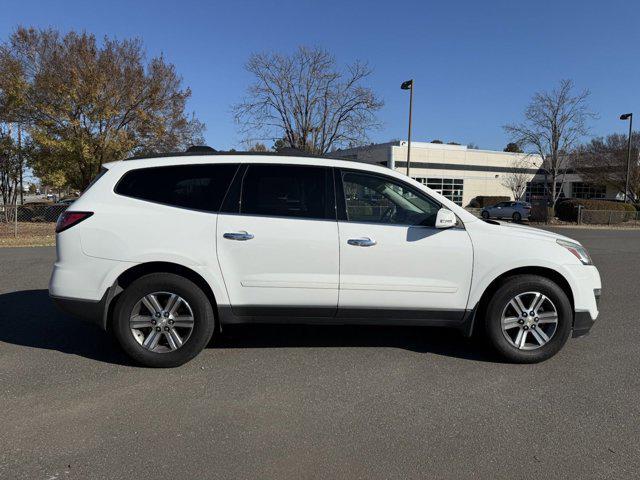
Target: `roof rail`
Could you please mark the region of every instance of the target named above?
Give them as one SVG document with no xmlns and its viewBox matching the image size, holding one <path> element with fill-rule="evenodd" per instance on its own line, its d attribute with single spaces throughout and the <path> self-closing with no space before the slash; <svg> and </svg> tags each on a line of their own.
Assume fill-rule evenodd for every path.
<svg viewBox="0 0 640 480">
<path fill-rule="evenodd" d="M 211 147 L 207 145 L 192 145 L 186 149 L 185 153 L 193 153 L 197 152 L 201 153 L 208 152 L 216 152 L 216 150 Z"/>
<path fill-rule="evenodd" d="M 278 151 L 259 152 L 247 151 L 220 151 L 208 146 L 191 146 L 186 151 L 178 152 L 154 153 L 150 154 L 133 156 L 125 159 L 125 161 L 132 160 L 137 160 L 155 158 L 190 156 L 198 156 L 205 155 L 209 156 L 228 155 L 253 156 L 279 156 L 304 157 L 350 161 L 349 159 L 328 155 L 319 155 L 293 148 L 284 148 Z"/>
</svg>

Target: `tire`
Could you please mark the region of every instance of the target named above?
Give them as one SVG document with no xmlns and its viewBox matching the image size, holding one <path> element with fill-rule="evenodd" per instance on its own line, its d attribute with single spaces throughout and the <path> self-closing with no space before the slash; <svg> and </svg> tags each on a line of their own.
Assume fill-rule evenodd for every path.
<svg viewBox="0 0 640 480">
<path fill-rule="evenodd" d="M 572 306 L 566 294 L 556 283 L 547 278 L 535 275 L 518 275 L 505 279 L 488 303 L 485 316 L 485 333 L 492 346 L 505 360 L 516 363 L 535 363 L 543 361 L 555 355 L 564 345 L 571 334 L 573 315 Z M 510 303 L 512 299 L 517 303 L 517 296 L 525 307 L 523 315 L 517 313 L 517 309 Z M 534 302 L 534 298 L 542 302 L 532 318 L 530 307 Z M 554 311 L 556 319 L 555 328 L 553 323 Z M 548 337 L 546 343 L 542 343 L 544 336 Z M 518 348 L 523 338 L 526 342 Z M 535 293 L 541 294 L 536 298 Z"/>
<path fill-rule="evenodd" d="M 141 277 L 128 286 L 118 299 L 115 307 L 112 326 L 115 338 L 126 354 L 138 364 L 149 367 L 163 368 L 180 366 L 192 359 L 202 351 L 211 340 L 215 326 L 215 318 L 211 303 L 202 290 L 193 282 L 176 274 L 166 273 L 153 273 Z M 131 323 L 133 313 L 138 313 L 139 322 Z M 169 302 L 174 299 L 175 308 L 170 308 Z M 139 329 L 133 330 L 132 325 L 142 325 Z M 157 307 L 152 311 L 150 307 L 152 303 Z M 154 298 L 155 302 L 147 301 Z M 148 343 L 147 347 L 142 345 Z"/>
<path fill-rule="evenodd" d="M 522 218 L 521 214 L 518 212 L 514 212 L 513 216 L 512 217 L 513 221 L 517 223 L 521 222 Z"/>
<path fill-rule="evenodd" d="M 481 214 L 482 218 L 485 219 L 489 219 L 490 217 L 489 212 L 487 211 L 482 211 Z"/>
</svg>

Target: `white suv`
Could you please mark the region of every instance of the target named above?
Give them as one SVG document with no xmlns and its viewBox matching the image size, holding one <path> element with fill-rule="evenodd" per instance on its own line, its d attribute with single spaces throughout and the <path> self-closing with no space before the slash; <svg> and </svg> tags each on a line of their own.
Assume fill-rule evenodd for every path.
<svg viewBox="0 0 640 480">
<path fill-rule="evenodd" d="M 57 227 L 57 256 L 48 291 L 59 307 L 113 332 L 122 348 L 139 364 L 157 367 L 179 366 L 197 355 L 217 332 L 229 324 L 263 322 L 269 323 L 368 324 L 449 326 L 469 335 L 482 328 L 492 344 L 508 361 L 535 362 L 552 357 L 570 337 L 587 333 L 598 315 L 597 303 L 601 286 L 599 274 L 585 249 L 576 241 L 546 231 L 478 219 L 444 197 L 401 174 L 379 166 L 332 159 L 261 154 L 222 154 L 213 152 L 133 159 L 106 164 L 97 181 L 60 217 Z"/>
</svg>

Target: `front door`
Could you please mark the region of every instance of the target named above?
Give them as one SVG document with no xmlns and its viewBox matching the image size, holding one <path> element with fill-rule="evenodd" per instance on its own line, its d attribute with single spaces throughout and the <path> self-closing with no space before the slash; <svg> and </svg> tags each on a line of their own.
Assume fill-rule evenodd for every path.
<svg viewBox="0 0 640 480">
<path fill-rule="evenodd" d="M 253 163 L 240 170 L 227 195 L 233 197 L 231 207 L 225 199 L 224 213 L 219 214 L 217 224 L 217 253 L 233 313 L 242 316 L 330 317 L 335 315 L 338 300 L 339 248 L 331 169 L 325 167 Z"/>
<path fill-rule="evenodd" d="M 423 192 L 399 180 L 383 175 L 347 170 L 343 170 L 336 175 L 339 194 L 345 196 L 337 204 L 345 209 L 339 222 L 340 252 L 340 291 L 338 317 L 391 317 L 455 321 L 461 320 L 466 308 L 472 273 L 472 245 L 468 234 L 463 228 L 435 229 L 434 224 L 440 205 Z"/>
<path fill-rule="evenodd" d="M 496 205 L 496 213 L 497 211 L 496 217 L 501 218 L 508 218 L 512 216 L 513 212 L 512 203 L 510 202 L 502 202 Z"/>
</svg>

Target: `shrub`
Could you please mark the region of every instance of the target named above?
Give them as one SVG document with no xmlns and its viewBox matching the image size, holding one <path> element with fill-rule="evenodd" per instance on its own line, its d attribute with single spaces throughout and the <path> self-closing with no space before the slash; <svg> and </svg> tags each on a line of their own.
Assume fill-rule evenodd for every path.
<svg viewBox="0 0 640 480">
<path fill-rule="evenodd" d="M 510 197 L 506 196 L 478 196 L 471 200 L 468 206 L 472 208 L 482 208 L 493 205 L 497 203 L 506 201 L 510 201 Z"/>
<path fill-rule="evenodd" d="M 635 212 L 635 208 L 632 205 L 620 202 L 601 200 L 594 200 L 570 198 L 556 204 L 556 215 L 560 220 L 567 221 L 578 221 L 578 211 L 579 207 L 589 211 L 612 211 L 621 212 L 621 214 L 614 217 L 611 221 L 616 220 L 615 224 L 624 221 L 629 216 L 622 213 L 623 212 Z M 599 215 L 590 215 L 599 221 L 590 221 L 589 223 L 608 223 L 600 220 L 605 218 L 604 213 Z"/>
</svg>

